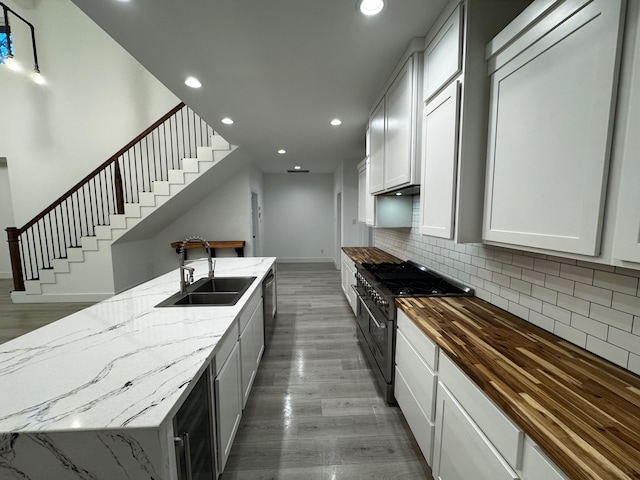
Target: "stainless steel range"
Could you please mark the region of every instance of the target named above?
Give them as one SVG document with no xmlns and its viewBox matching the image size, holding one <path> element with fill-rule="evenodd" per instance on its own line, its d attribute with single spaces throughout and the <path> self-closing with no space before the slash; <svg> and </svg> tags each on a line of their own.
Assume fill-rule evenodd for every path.
<svg viewBox="0 0 640 480">
<path fill-rule="evenodd" d="M 388 403 L 395 404 L 394 389 L 395 330 L 396 310 L 394 297 L 472 296 L 474 292 L 472 288 L 467 287 L 452 279 L 445 279 L 440 275 L 414 262 L 409 261 L 404 263 L 356 264 L 356 285 L 353 287 L 359 298 L 359 312 L 357 316 L 358 334 L 363 349 L 374 371 Z"/>
</svg>

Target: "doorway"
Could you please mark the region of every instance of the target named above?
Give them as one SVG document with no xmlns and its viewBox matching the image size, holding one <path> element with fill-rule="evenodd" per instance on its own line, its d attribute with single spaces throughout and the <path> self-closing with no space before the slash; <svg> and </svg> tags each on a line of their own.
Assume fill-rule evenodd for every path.
<svg viewBox="0 0 640 480">
<path fill-rule="evenodd" d="M 263 255 L 262 250 L 260 234 L 260 227 L 259 229 L 261 213 L 259 209 L 258 194 L 252 191 L 251 194 L 251 231 L 253 250 L 253 256 L 259 257 Z"/>
<path fill-rule="evenodd" d="M 340 257 L 341 248 L 342 226 L 342 192 L 338 192 L 336 198 L 336 235 L 335 246 L 336 244 L 334 260 L 337 269 L 340 269 L 341 264 Z"/>
</svg>

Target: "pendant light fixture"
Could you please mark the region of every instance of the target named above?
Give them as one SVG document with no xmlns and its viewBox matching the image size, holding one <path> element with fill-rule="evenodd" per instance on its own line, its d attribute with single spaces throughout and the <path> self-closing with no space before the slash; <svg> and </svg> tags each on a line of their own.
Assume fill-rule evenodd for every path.
<svg viewBox="0 0 640 480">
<path fill-rule="evenodd" d="M 6 56 L 3 56 L 3 62 L 14 71 L 18 68 L 14 58 L 14 53 L 11 34 L 11 27 L 9 21 L 9 11 L 17 18 L 29 26 L 31 33 L 32 46 L 34 66 L 32 77 L 34 81 L 39 84 L 43 84 L 44 80 L 40 73 L 38 61 L 34 26 L 24 18 L 5 4 L 1 2 L 0 3 L 1 8 L 2 6 L 4 19 L 3 33 L 6 39 Z"/>
</svg>

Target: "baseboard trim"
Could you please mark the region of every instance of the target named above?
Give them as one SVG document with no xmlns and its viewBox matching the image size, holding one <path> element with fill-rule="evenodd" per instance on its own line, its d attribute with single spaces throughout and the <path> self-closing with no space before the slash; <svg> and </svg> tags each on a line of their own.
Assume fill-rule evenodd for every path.
<svg viewBox="0 0 640 480">
<path fill-rule="evenodd" d="M 335 259 L 328 257 L 290 257 L 292 258 L 284 257 L 277 257 L 276 263 L 335 263 Z"/>
<path fill-rule="evenodd" d="M 96 293 L 78 294 L 27 294 L 22 291 L 11 291 L 11 298 L 14 303 L 94 303 L 99 302 L 113 296 L 113 294 L 100 294 Z"/>
</svg>

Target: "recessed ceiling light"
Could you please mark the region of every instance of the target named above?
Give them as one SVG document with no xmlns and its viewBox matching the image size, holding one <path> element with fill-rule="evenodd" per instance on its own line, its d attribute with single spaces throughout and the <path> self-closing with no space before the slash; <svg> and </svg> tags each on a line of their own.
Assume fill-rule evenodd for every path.
<svg viewBox="0 0 640 480">
<path fill-rule="evenodd" d="M 193 88 L 200 88 L 202 85 L 200 81 L 197 78 L 193 77 L 189 77 L 185 80 L 185 84 L 190 87 Z"/>
<path fill-rule="evenodd" d="M 340 119 L 336 118 L 335 118 L 331 120 L 330 124 L 333 126 L 338 126 L 342 124 L 342 121 Z"/>
<path fill-rule="evenodd" d="M 370 16 L 376 15 L 382 11 L 385 5 L 383 0 L 358 0 L 357 4 L 357 8 L 363 15 Z"/>
<path fill-rule="evenodd" d="M 277 153 L 282 155 L 286 153 L 286 150 L 282 149 L 279 149 L 277 152 Z"/>
<path fill-rule="evenodd" d="M 296 170 L 300 170 L 301 168 L 301 166 L 299 165 L 295 165 L 294 168 Z"/>
<path fill-rule="evenodd" d="M 234 122 L 231 118 L 227 117 L 226 117 L 221 120 L 221 121 L 223 124 L 230 125 L 234 123 Z"/>
<path fill-rule="evenodd" d="M 402 193 L 400 192 L 395 193 L 396 196 L 402 196 Z"/>
</svg>

